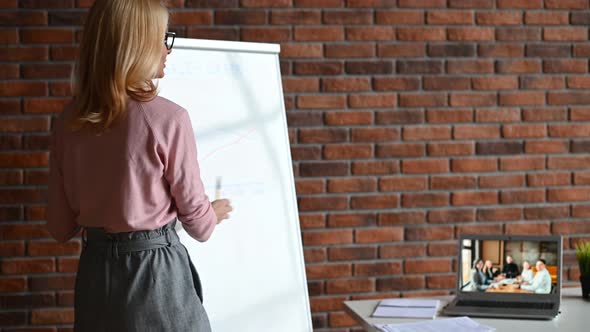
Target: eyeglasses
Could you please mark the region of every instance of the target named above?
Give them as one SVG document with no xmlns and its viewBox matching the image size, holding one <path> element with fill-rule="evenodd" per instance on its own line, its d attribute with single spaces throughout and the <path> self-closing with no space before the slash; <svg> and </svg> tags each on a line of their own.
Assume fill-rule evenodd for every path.
<svg viewBox="0 0 590 332">
<path fill-rule="evenodd" d="M 174 42 L 176 33 L 174 32 L 166 32 L 165 34 L 164 43 L 167 50 L 171 50 L 173 47 Z"/>
</svg>

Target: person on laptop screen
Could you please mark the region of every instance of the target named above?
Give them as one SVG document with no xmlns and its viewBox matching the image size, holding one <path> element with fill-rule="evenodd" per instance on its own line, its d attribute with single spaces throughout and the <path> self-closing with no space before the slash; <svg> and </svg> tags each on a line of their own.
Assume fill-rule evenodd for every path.
<svg viewBox="0 0 590 332">
<path fill-rule="evenodd" d="M 483 271 L 484 263 L 482 259 L 476 258 L 473 263 L 473 267 L 470 274 L 470 278 L 471 282 L 470 281 L 469 287 L 467 287 L 466 291 L 485 291 L 489 286 L 486 282 L 486 277 Z"/>
<path fill-rule="evenodd" d="M 516 263 L 514 263 L 512 256 L 508 255 L 506 257 L 506 263 L 503 268 L 502 273 L 505 278 L 515 278 L 520 274 L 519 271 L 518 267 Z"/>
<path fill-rule="evenodd" d="M 525 290 L 529 290 L 539 294 L 549 294 L 551 290 L 552 280 L 551 282 L 551 277 L 549 273 L 546 268 L 546 263 L 544 259 L 539 259 L 536 263 L 537 272 L 534 277 L 531 283 L 524 283 L 520 287 Z"/>
<path fill-rule="evenodd" d="M 519 278 L 521 282 L 531 283 L 533 279 L 533 271 L 532 271 L 530 263 L 526 260 L 522 263 L 523 269 Z"/>
</svg>

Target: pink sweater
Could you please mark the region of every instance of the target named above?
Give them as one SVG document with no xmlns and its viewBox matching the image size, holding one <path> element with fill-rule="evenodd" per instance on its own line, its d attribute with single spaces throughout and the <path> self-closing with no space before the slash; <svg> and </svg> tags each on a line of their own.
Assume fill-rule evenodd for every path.
<svg viewBox="0 0 590 332">
<path fill-rule="evenodd" d="M 63 126 L 73 115 L 70 105 L 54 123 L 50 158 L 49 203 L 47 217 L 47 226 L 51 234 L 59 241 L 65 242 L 77 234 L 79 227 L 102 227 L 108 232 L 122 232 L 157 229 L 177 217 L 191 236 L 200 241 L 207 241 L 216 225 L 216 216 L 203 187 L 200 175 L 194 134 L 187 111 L 174 103 L 159 96 L 149 102 L 129 101 L 127 116 L 114 124 L 109 130 L 99 135 L 83 131 L 72 132 Z"/>
</svg>

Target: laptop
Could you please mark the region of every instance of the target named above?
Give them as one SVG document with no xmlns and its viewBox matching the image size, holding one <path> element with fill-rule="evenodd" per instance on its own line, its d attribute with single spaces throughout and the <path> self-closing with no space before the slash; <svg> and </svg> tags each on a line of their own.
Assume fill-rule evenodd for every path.
<svg viewBox="0 0 590 332">
<path fill-rule="evenodd" d="M 562 261 L 562 236 L 463 235 L 459 240 L 457 287 L 456 296 L 443 310 L 444 314 L 454 316 L 469 316 L 542 319 L 553 319 L 559 312 L 561 293 Z M 522 267 L 528 263 L 529 269 Z M 490 269 L 483 269 L 487 264 Z"/>
</svg>

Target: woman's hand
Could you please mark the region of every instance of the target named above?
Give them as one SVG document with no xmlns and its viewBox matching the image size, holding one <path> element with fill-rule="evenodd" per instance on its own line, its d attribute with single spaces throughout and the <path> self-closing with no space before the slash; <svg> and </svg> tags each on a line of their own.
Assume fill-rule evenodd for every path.
<svg viewBox="0 0 590 332">
<path fill-rule="evenodd" d="M 217 224 L 222 223 L 220 222 L 224 220 L 229 218 L 229 213 L 233 210 L 228 199 L 220 199 L 216 200 L 211 203 L 217 218 Z"/>
</svg>

